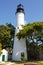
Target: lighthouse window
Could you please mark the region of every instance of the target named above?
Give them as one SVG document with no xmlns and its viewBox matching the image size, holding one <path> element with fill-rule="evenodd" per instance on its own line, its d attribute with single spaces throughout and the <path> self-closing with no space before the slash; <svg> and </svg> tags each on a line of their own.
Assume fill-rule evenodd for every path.
<svg viewBox="0 0 43 65">
<path fill-rule="evenodd" d="M 24 57 L 24 52 L 23 53 L 22 51 L 21 56 Z"/>
<path fill-rule="evenodd" d="M 24 60 L 25 54 L 24 56 L 24 52 L 22 52 L 21 55 L 21 60 Z"/>
<path fill-rule="evenodd" d="M 19 29 L 19 27 L 16 28 Z"/>
</svg>

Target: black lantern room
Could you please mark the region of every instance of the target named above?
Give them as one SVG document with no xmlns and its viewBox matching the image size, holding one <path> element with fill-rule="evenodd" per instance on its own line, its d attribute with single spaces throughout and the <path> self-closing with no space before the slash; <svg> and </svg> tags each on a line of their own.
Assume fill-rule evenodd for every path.
<svg viewBox="0 0 43 65">
<path fill-rule="evenodd" d="M 17 7 L 16 13 L 20 12 L 24 13 L 24 9 L 22 4 L 19 4 Z"/>
</svg>

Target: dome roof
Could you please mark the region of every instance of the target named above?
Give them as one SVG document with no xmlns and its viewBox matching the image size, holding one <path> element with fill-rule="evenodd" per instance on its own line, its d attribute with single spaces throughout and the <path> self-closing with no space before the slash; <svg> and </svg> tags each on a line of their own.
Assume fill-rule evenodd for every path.
<svg viewBox="0 0 43 65">
<path fill-rule="evenodd" d="M 23 8 L 23 6 L 24 5 L 20 4 L 16 7 L 21 8 Z"/>
</svg>

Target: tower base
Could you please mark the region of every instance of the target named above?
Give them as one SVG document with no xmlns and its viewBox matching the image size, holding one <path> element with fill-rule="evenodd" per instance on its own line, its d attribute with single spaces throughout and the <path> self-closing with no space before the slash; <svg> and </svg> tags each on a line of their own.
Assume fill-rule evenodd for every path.
<svg viewBox="0 0 43 65">
<path fill-rule="evenodd" d="M 18 61 L 22 61 L 22 56 L 24 55 L 25 60 L 27 60 L 27 52 L 26 47 L 26 43 L 25 39 L 20 39 L 20 40 L 16 38 L 18 37 L 15 37 L 14 45 L 13 50 L 12 60 L 15 61 L 13 60 Z"/>
</svg>

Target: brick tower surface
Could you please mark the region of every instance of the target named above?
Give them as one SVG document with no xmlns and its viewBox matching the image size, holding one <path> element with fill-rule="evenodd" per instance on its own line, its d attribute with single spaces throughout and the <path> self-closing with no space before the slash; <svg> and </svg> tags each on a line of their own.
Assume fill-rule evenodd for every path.
<svg viewBox="0 0 43 65">
<path fill-rule="evenodd" d="M 21 55 L 23 52 L 25 57 L 27 60 L 27 56 L 26 45 L 26 40 L 25 39 L 21 39 L 19 40 L 16 36 L 16 34 L 20 31 L 18 30 L 22 29 L 22 26 L 20 25 L 25 25 L 24 16 L 25 12 L 24 14 L 24 10 L 23 5 L 19 4 L 17 7 L 16 14 L 16 26 L 15 35 L 13 48 L 12 60 L 19 61 L 21 61 Z"/>
</svg>

